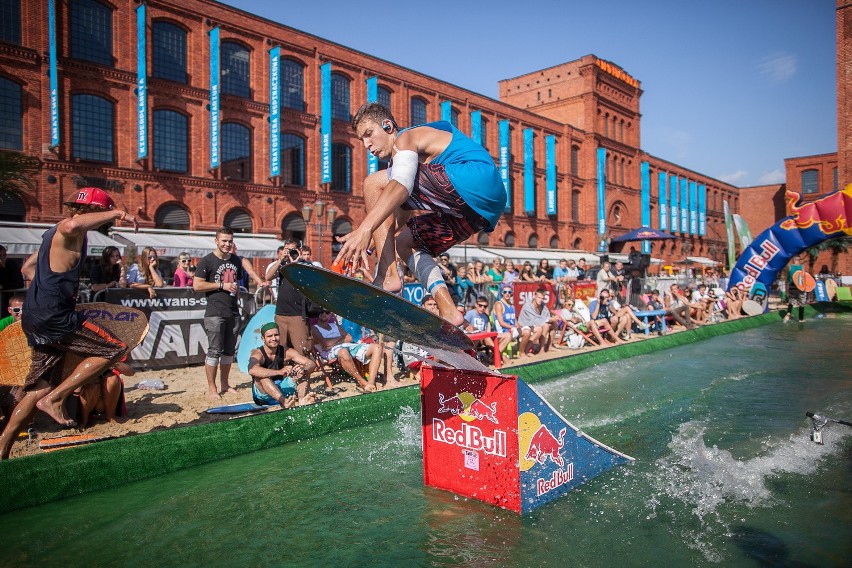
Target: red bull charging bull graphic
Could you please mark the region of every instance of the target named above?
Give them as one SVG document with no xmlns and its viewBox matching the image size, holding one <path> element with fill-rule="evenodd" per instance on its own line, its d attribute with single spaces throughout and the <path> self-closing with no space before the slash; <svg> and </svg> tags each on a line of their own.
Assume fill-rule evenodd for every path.
<svg viewBox="0 0 852 568">
<path fill-rule="evenodd" d="M 829 239 L 852 235 L 849 221 L 852 217 L 852 183 L 843 190 L 832 193 L 814 201 L 802 204 L 799 193 L 786 191 L 787 208 L 790 215 L 763 232 L 742 252 L 730 275 L 729 288 L 737 286 L 751 298 L 761 300 L 759 296 L 769 289 L 779 271 L 787 265 L 791 258 L 811 247 Z"/>
<path fill-rule="evenodd" d="M 426 366 L 422 370 L 421 393 L 425 484 L 481 500 L 523 514 L 527 513 L 615 466 L 628 463 L 633 459 L 596 441 L 574 427 L 532 389 L 516 377 Z"/>
</svg>

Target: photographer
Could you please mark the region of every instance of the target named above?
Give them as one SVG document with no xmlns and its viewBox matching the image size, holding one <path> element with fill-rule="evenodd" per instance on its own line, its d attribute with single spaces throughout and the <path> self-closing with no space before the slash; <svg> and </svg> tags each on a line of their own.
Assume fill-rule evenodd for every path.
<svg viewBox="0 0 852 568">
<path fill-rule="evenodd" d="M 300 354 L 308 354 L 310 350 L 310 339 L 307 318 L 318 314 L 320 310 L 315 308 L 314 304 L 305 298 L 280 272 L 283 267 L 292 262 L 302 262 L 300 258 L 301 254 L 297 241 L 289 239 L 279 251 L 279 258 L 268 266 L 266 270 L 267 281 L 277 277 L 278 287 L 275 321 L 278 325 L 280 332 L 280 344 L 285 346 L 290 345 Z"/>
</svg>

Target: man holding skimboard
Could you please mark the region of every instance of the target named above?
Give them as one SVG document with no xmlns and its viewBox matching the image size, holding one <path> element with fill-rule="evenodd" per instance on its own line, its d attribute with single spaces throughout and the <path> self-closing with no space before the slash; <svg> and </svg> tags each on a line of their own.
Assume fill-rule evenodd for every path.
<svg viewBox="0 0 852 568">
<path fill-rule="evenodd" d="M 359 227 L 339 240 L 343 245 L 334 264 L 353 262 L 354 267 L 367 264 L 367 251 L 373 240 L 379 254 L 374 284 L 392 292 L 400 291 L 402 284 L 397 268 L 397 257 L 403 260 L 437 302 L 441 317 L 456 325 L 462 324 L 463 317 L 456 309 L 441 272 L 433 258 L 476 233 L 493 230 L 506 206 L 506 191 L 493 160 L 487 151 L 448 122 L 440 121 L 400 130 L 389 110 L 378 103 L 368 103 L 359 109 L 352 121 L 352 128 L 371 154 L 382 160 L 391 160 L 388 169 L 368 175 L 363 186 L 368 214 Z M 408 211 L 421 210 L 429 213 L 410 217 Z"/>
<path fill-rule="evenodd" d="M 75 310 L 80 276 L 87 250 L 87 232 L 118 220 L 130 220 L 138 230 L 137 218 L 123 210 L 116 209 L 112 199 L 103 189 L 88 187 L 78 190 L 70 201 L 65 201 L 70 216 L 44 233 L 41 247 L 25 261 L 22 273 L 32 282 L 28 289 L 21 321 L 22 328 L 32 349 L 31 368 L 24 385 L 24 396 L 16 406 L 0 438 L 0 459 L 7 459 L 13 443 L 23 425 L 29 421 L 37 407 L 64 427 L 73 427 L 77 423 L 65 415 L 63 404 L 67 396 L 79 387 L 99 378 L 101 374 L 124 355 L 127 346 L 108 332 L 85 318 L 83 314 Z M 78 354 L 83 359 L 66 379 L 61 376 L 66 353 Z"/>
</svg>

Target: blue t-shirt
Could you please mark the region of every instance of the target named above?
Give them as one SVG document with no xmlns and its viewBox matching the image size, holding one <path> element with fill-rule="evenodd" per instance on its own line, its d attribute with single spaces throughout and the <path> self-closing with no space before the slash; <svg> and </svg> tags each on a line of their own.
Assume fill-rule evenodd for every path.
<svg viewBox="0 0 852 568">
<path fill-rule="evenodd" d="M 468 311 L 465 315 L 465 321 L 470 324 L 473 329 L 469 333 L 475 333 L 488 331 L 489 323 L 489 319 L 487 315 L 483 313 L 479 313 L 474 309 Z"/>
<path fill-rule="evenodd" d="M 429 163 L 443 165 L 453 186 L 466 203 L 489 223 L 488 231 L 492 231 L 506 208 L 507 193 L 497 168 L 490 154 L 480 145 L 464 134 L 446 120 L 420 125 L 452 133 L 452 140 L 445 150 Z"/>
</svg>

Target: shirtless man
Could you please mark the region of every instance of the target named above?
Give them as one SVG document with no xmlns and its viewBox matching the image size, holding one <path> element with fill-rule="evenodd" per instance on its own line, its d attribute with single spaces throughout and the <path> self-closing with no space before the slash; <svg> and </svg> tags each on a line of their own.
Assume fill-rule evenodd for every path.
<svg viewBox="0 0 852 568">
<path fill-rule="evenodd" d="M 88 187 L 79 190 L 71 201 L 65 202 L 70 216 L 45 232 L 40 249 L 28 258 L 22 270 L 23 274 L 32 281 L 27 293 L 21 324 L 32 350 L 32 365 L 24 386 L 24 395 L 15 408 L 0 438 L 0 459 L 6 459 L 23 424 L 28 423 L 36 409 L 42 410 L 64 427 L 72 427 L 77 424 L 65 415 L 63 404 L 67 396 L 76 389 L 98 378 L 124 355 L 127 346 L 106 331 L 86 319 L 75 308 L 80 275 L 87 251 L 87 232 L 118 220 L 129 220 L 138 228 L 138 219 L 123 210 L 116 209 L 110 196 L 100 188 Z M 60 376 L 65 355 L 68 351 L 85 357 L 66 379 Z"/>
<path fill-rule="evenodd" d="M 316 363 L 292 348 L 286 349 L 280 342 L 280 333 L 278 323 L 270 322 L 261 327 L 263 346 L 251 352 L 247 373 L 253 377 L 252 393 L 255 403 L 262 405 L 270 405 L 276 402 L 286 409 L 299 405 L 313 404 L 316 400 L 314 393 L 308 393 L 310 375 L 316 368 Z"/>
<path fill-rule="evenodd" d="M 391 292 L 400 291 L 402 284 L 396 265 L 397 256 L 403 260 L 437 302 L 441 316 L 455 325 L 461 325 L 463 318 L 456 308 L 441 272 L 433 258 L 476 233 L 493 230 L 505 208 L 507 196 L 498 171 L 489 153 L 449 123 L 442 120 L 400 131 L 389 110 L 376 103 L 368 103 L 359 109 L 352 121 L 353 130 L 371 154 L 382 160 L 391 160 L 390 168 L 370 175 L 363 185 L 368 214 L 359 227 L 339 240 L 343 244 L 335 263 L 353 262 L 355 266 L 367 262 L 367 250 L 373 239 L 379 255 L 374 283 Z M 409 217 L 408 210 L 427 210 L 427 214 Z"/>
</svg>

